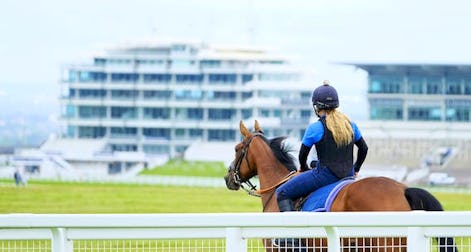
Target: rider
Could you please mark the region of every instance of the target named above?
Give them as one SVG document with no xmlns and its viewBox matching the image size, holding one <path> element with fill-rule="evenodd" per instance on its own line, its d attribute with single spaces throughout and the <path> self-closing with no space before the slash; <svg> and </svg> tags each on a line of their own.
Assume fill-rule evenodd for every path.
<svg viewBox="0 0 471 252">
<path fill-rule="evenodd" d="M 276 190 L 278 205 L 281 212 L 288 211 L 294 211 L 293 200 L 306 196 L 323 186 L 333 183 L 350 176 L 356 176 L 359 171 L 362 164 L 366 157 L 368 148 L 356 124 L 350 121 L 348 117 L 337 109 L 339 105 L 338 95 L 336 89 L 329 85 L 329 81 L 324 81 L 324 84 L 315 89 L 312 95 L 312 101 L 316 115 L 319 117 L 319 120 L 309 125 L 304 134 L 299 154 L 299 160 L 302 173 L 296 176 L 281 186 Z M 314 144 L 317 152 L 318 160 L 316 167 L 309 168 L 306 163 L 308 155 Z M 355 144 L 358 148 L 356 162 L 353 164 L 353 148 Z"/>
</svg>

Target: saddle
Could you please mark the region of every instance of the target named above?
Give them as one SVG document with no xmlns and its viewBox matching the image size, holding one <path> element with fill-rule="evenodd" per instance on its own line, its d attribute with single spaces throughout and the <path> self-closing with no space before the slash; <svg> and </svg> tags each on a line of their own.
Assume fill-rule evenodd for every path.
<svg viewBox="0 0 471 252">
<path fill-rule="evenodd" d="M 300 199 L 296 201 L 295 205 L 295 209 L 298 211 L 323 212 L 330 212 L 332 204 L 341 189 L 342 189 L 347 185 L 352 183 L 355 181 L 353 177 L 347 177 L 336 182 L 325 186 L 320 188 L 309 195 Z"/>
</svg>

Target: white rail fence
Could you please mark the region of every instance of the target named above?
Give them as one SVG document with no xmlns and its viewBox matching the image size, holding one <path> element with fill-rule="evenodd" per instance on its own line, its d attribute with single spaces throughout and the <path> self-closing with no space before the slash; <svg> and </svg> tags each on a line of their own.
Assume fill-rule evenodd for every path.
<svg viewBox="0 0 471 252">
<path fill-rule="evenodd" d="M 456 246 L 460 252 L 471 252 L 471 211 L 433 212 L 414 211 L 412 212 L 360 212 L 314 213 L 299 212 L 281 213 L 213 213 L 191 214 L 6 214 L 0 215 L 0 251 L 18 252 L 31 251 L 37 252 L 50 251 L 55 252 L 94 251 L 227 251 L 231 252 L 252 251 L 266 251 L 260 239 L 297 238 L 315 237 L 327 241 L 322 245 L 312 245 L 308 248 L 323 248 L 331 252 L 338 252 L 347 249 L 341 240 L 350 237 L 373 239 L 380 237 L 387 239 L 404 239 L 393 251 L 405 251 L 422 252 L 438 251 L 434 237 L 454 237 Z M 385 248 L 393 245 L 384 243 Z M 378 252 L 384 247 L 376 247 Z M 288 251 L 307 251 L 301 249 Z"/>
</svg>

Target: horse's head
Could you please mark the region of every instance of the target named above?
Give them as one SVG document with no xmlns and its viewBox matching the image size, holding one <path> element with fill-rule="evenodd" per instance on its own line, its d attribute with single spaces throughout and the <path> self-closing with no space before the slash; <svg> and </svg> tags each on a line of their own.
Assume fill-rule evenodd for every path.
<svg viewBox="0 0 471 252">
<path fill-rule="evenodd" d="M 254 163 L 249 152 L 252 143 L 255 138 L 259 137 L 263 137 L 263 131 L 260 127 L 257 120 L 255 123 L 255 132 L 250 132 L 246 127 L 242 121 L 240 121 L 239 128 L 240 128 L 240 132 L 243 137 L 242 141 L 235 146 L 235 158 L 233 162 L 229 166 L 228 172 L 224 178 L 225 179 L 227 188 L 233 190 L 237 190 L 241 187 L 242 183 L 247 182 L 251 178 L 258 174 Z"/>
</svg>

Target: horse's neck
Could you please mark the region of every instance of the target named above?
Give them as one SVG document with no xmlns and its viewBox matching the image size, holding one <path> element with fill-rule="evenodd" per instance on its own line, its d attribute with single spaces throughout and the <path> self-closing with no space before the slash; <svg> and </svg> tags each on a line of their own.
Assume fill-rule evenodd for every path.
<svg viewBox="0 0 471 252">
<path fill-rule="evenodd" d="M 264 145 L 260 152 L 255 155 L 256 158 L 255 163 L 260 184 L 260 190 L 270 188 L 276 185 L 281 181 L 288 176 L 289 172 L 287 168 L 282 165 L 276 158 L 271 150 L 268 146 Z M 276 201 L 275 188 L 267 193 L 262 194 L 262 203 L 264 207 L 264 212 L 275 212 L 279 211 Z"/>
<path fill-rule="evenodd" d="M 272 188 L 285 178 L 288 174 L 287 169 L 283 167 L 280 163 L 276 162 L 272 162 L 270 163 L 263 163 L 262 167 L 258 167 L 259 173 L 260 188 L 261 190 L 269 188 L 273 189 L 267 192 L 262 194 L 261 197 L 263 209 L 264 212 L 280 212 L 277 204 L 276 195 L 276 191 L 275 193 L 276 188 Z"/>
<path fill-rule="evenodd" d="M 281 163 L 277 162 L 268 162 L 261 164 L 261 166 L 257 165 L 258 169 L 258 175 L 260 183 L 260 188 L 262 189 L 271 187 L 275 185 L 281 181 L 283 179 L 288 176 L 289 172 Z"/>
</svg>

